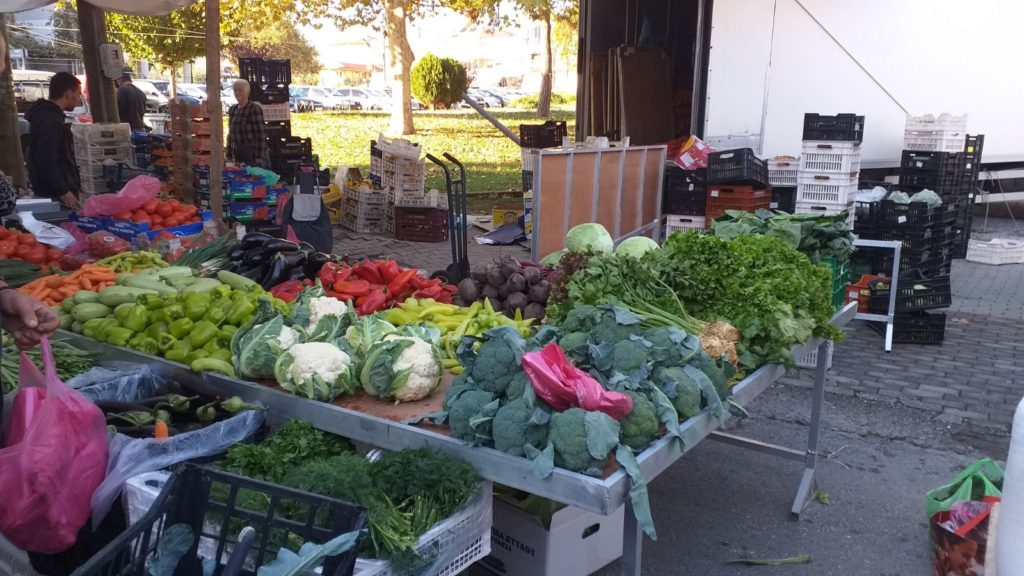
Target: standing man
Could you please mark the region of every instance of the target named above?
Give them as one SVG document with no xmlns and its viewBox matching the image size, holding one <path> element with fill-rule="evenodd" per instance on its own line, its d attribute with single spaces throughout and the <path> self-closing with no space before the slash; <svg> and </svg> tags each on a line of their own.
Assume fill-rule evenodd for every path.
<svg viewBox="0 0 1024 576">
<path fill-rule="evenodd" d="M 122 76 L 118 81 L 118 88 L 116 96 L 119 118 L 122 123 L 128 123 L 133 131 L 146 131 L 149 129 L 144 122 L 147 100 L 145 93 L 137 87 L 132 84 L 131 68 L 125 68 Z"/>
<path fill-rule="evenodd" d="M 81 187 L 78 169 L 74 158 L 73 139 L 65 113 L 74 110 L 81 100 L 82 91 L 81 82 L 74 76 L 66 72 L 58 72 L 49 81 L 49 99 L 38 99 L 25 116 L 30 123 L 29 174 L 35 196 L 55 199 L 68 206 L 76 208 Z"/>
<path fill-rule="evenodd" d="M 258 103 L 249 101 L 250 91 L 250 85 L 245 79 L 238 79 L 233 84 L 233 91 L 238 103 L 229 109 L 229 132 L 227 142 L 227 157 L 231 160 L 256 166 L 266 167 L 270 162 L 267 153 L 267 139 L 262 109 Z"/>
</svg>

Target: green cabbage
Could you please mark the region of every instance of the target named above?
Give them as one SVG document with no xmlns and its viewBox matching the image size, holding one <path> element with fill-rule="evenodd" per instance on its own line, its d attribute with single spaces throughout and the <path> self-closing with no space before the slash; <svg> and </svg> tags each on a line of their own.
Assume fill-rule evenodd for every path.
<svg viewBox="0 0 1024 576">
<path fill-rule="evenodd" d="M 600 224 L 596 223 L 584 223 L 576 226 L 569 230 L 566 236 L 566 249 L 571 252 L 592 252 L 600 254 L 609 253 L 613 251 L 614 244 L 611 236 L 607 230 Z"/>
<path fill-rule="evenodd" d="M 658 248 L 658 244 L 653 240 L 645 236 L 635 236 L 627 239 L 620 243 L 615 250 L 615 254 L 622 254 L 638 258 L 647 252 Z"/>
</svg>

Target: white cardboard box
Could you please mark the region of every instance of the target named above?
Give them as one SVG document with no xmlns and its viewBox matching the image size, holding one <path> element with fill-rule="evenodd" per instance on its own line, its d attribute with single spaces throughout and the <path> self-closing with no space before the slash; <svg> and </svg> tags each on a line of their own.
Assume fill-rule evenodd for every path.
<svg viewBox="0 0 1024 576">
<path fill-rule="evenodd" d="M 493 503 L 493 522 L 491 532 L 491 554 L 480 562 L 498 576 L 528 575 L 533 576 L 588 576 L 620 557 L 622 553 L 623 537 L 624 505 L 608 516 L 602 516 L 571 507 L 564 508 L 553 515 L 550 529 L 544 527 L 538 518 L 496 497 Z"/>
</svg>

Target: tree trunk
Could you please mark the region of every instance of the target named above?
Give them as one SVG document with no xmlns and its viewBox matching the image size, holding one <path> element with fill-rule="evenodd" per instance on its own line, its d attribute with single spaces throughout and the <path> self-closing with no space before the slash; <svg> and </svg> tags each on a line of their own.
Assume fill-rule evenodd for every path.
<svg viewBox="0 0 1024 576">
<path fill-rule="evenodd" d="M 5 50 L 0 56 L 4 59 L 5 70 L 0 76 L 0 171 L 10 178 L 11 182 L 18 188 L 28 188 L 25 167 L 25 162 L 22 151 L 17 112 L 14 96 L 9 50 Z M 7 26 L 7 16 L 0 13 L 0 33 L 3 37 L 6 45 L 10 45 L 6 41 L 9 36 Z"/>
<path fill-rule="evenodd" d="M 89 110 L 95 123 L 117 123 L 119 119 L 113 82 L 101 73 L 99 45 L 107 42 L 104 11 L 86 2 L 78 2 L 77 7 L 82 43 L 82 51 L 88 85 L 89 99 Z"/>
<path fill-rule="evenodd" d="M 552 92 L 553 61 L 552 46 L 552 17 L 550 11 L 546 11 L 544 19 L 544 40 L 543 44 L 544 58 L 544 69 L 542 75 L 540 91 L 538 100 L 537 113 L 539 117 L 547 117 L 550 112 L 550 108 Z"/>
<path fill-rule="evenodd" d="M 385 20 L 389 57 L 389 73 L 392 90 L 392 106 L 390 128 L 391 133 L 397 135 L 415 134 L 411 105 L 410 73 L 414 56 L 408 41 L 406 29 L 408 10 L 408 0 L 384 0 Z"/>
</svg>

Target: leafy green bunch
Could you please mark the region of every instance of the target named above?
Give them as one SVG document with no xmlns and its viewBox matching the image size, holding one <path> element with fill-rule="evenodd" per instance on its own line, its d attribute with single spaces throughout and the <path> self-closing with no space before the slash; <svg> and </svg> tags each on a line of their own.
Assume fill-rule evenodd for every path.
<svg viewBox="0 0 1024 576">
<path fill-rule="evenodd" d="M 846 222 L 847 212 L 836 215 L 792 214 L 762 210 L 751 212 L 728 210 L 723 216 L 713 222 L 711 230 L 713 234 L 727 240 L 748 234 L 762 234 L 778 238 L 807 256 L 813 263 L 818 264 L 825 258 L 831 258 L 841 262 L 848 260 L 854 250 L 853 243 L 854 237 Z"/>
</svg>

